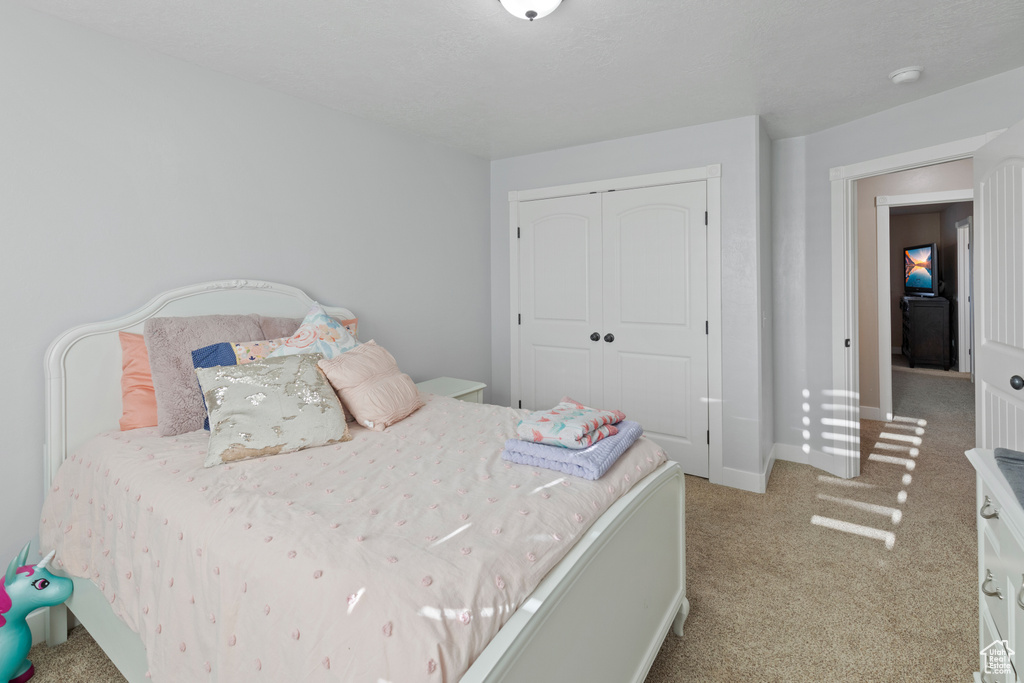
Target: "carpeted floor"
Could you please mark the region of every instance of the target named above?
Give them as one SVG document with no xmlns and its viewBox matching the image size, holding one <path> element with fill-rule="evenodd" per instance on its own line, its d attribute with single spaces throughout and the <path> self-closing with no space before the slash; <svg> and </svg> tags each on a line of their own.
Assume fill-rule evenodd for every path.
<svg viewBox="0 0 1024 683">
<path fill-rule="evenodd" d="M 973 386 L 968 379 L 904 372 L 894 373 L 895 415 L 914 421 L 862 422 L 862 476 L 852 481 L 840 481 L 808 466 L 777 461 L 764 496 L 711 485 L 704 480 L 687 477 L 687 566 L 691 613 L 682 639 L 669 634 L 648 677 L 648 683 L 687 681 L 832 681 L 836 682 L 969 681 L 978 663 L 977 551 L 974 520 L 974 474 L 963 453 L 974 444 Z M 855 524 L 877 534 L 892 533 L 892 542 L 813 524 L 815 517 Z M 921 438 L 918 456 L 912 457 L 909 442 L 881 434 Z M 902 459 L 888 462 L 869 458 L 873 454 Z M 926 421 L 919 436 L 917 420 Z"/>
<path fill-rule="evenodd" d="M 973 470 L 962 453 L 974 443 L 973 384 L 954 375 L 894 372 L 894 407 L 897 415 L 912 421 L 862 422 L 862 476 L 852 481 L 839 480 L 809 466 L 777 461 L 766 494 L 760 495 L 709 484 L 706 480 L 687 476 L 687 568 L 691 611 L 683 638 L 668 634 L 646 683 L 693 681 L 764 682 L 827 681 L 831 682 L 968 681 L 978 661 Z M 124 681 L 81 627 L 63 645 L 52 649 L 37 645 L 29 656 L 38 666 L 34 683 L 120 683 Z M 909 451 L 914 437 L 922 439 L 916 456 Z"/>
</svg>

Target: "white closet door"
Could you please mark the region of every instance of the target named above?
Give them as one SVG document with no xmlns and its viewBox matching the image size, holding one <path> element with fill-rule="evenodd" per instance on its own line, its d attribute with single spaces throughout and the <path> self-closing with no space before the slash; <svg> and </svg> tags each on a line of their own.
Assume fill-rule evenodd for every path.
<svg viewBox="0 0 1024 683">
<path fill-rule="evenodd" d="M 593 333 L 603 334 L 602 303 L 602 244 L 600 195 L 595 194 L 522 202 L 519 207 L 521 320 L 520 335 L 520 372 L 522 407 L 532 409 L 551 407 L 567 395 L 588 405 L 600 406 L 604 403 L 602 355 L 604 342 L 590 340 Z"/>
<path fill-rule="evenodd" d="M 613 334 L 613 341 L 604 341 L 604 406 L 623 410 L 629 418 L 642 424 L 646 434 L 662 446 L 690 474 L 708 477 L 708 371 L 706 233 L 706 182 L 681 184 L 612 192 L 603 194 L 604 260 L 604 334 Z"/>
<path fill-rule="evenodd" d="M 1024 306 L 1024 120 L 978 150 L 974 160 L 976 214 L 977 221 L 974 244 L 976 339 L 976 436 L 978 445 L 984 448 L 1005 447 L 1018 450 L 1024 449 Z"/>
</svg>

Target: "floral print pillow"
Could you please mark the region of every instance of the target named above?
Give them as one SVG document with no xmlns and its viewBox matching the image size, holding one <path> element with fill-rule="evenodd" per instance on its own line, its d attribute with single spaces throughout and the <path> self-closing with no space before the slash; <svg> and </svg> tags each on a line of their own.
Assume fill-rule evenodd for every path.
<svg viewBox="0 0 1024 683">
<path fill-rule="evenodd" d="M 240 365 L 263 359 L 267 357 L 285 342 L 289 338 L 277 338 L 279 339 L 246 342 L 238 343 L 233 343 L 232 346 L 236 359 L 236 364 Z"/>
<path fill-rule="evenodd" d="M 357 346 L 358 342 L 339 322 L 329 316 L 319 303 L 315 303 L 293 336 L 283 340 L 281 344 L 267 354 L 265 358 L 270 358 L 309 353 L 320 353 L 326 358 L 333 358 Z"/>
</svg>

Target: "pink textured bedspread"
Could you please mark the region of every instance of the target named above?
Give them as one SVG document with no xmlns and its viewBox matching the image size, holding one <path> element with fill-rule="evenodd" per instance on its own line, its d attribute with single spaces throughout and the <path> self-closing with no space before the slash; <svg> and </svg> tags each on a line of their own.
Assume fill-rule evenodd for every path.
<svg viewBox="0 0 1024 683">
<path fill-rule="evenodd" d="M 427 406 L 381 434 L 353 426 L 352 442 L 205 469 L 206 431 L 159 438 L 155 428 L 100 434 L 61 467 L 43 509 L 40 533 L 43 551 L 56 547 L 58 563 L 67 574 L 91 578 L 147 648 L 152 679 L 158 682 L 203 681 L 386 681 L 457 681 L 511 615 L 608 505 L 666 460 L 663 450 L 643 437 L 599 480 L 592 482 L 541 469 L 502 462 L 500 452 L 524 412 L 426 395 Z"/>
</svg>

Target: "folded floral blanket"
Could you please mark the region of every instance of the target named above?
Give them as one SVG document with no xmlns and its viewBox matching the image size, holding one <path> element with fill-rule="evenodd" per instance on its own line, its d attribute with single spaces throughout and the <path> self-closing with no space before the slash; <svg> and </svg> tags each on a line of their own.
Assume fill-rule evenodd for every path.
<svg viewBox="0 0 1024 683">
<path fill-rule="evenodd" d="M 514 439 L 507 440 L 502 455 L 503 459 L 516 463 L 549 469 L 590 480 L 595 480 L 601 477 L 615 462 L 643 433 L 641 424 L 630 421 L 623 421 L 618 426 L 617 434 L 606 437 L 594 445 L 581 449 L 570 449 Z"/>
<path fill-rule="evenodd" d="M 588 407 L 565 396 L 557 406 L 551 409 L 533 412 L 521 421 L 517 428 L 517 435 L 521 440 L 574 449 L 585 448 L 604 438 L 615 434 L 618 430 L 613 425 L 625 419 L 625 415 L 619 410 L 600 410 Z"/>
</svg>

